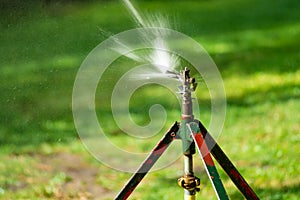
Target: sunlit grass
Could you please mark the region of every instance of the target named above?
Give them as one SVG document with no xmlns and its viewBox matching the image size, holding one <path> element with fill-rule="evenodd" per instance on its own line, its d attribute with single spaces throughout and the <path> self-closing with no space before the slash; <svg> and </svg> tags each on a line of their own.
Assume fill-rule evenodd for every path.
<svg viewBox="0 0 300 200">
<path fill-rule="evenodd" d="M 115 171 L 94 160 L 92 156 L 86 152 L 79 140 L 73 124 L 71 105 L 73 83 L 80 64 L 88 53 L 111 33 L 116 33 L 135 27 L 122 4 L 116 1 L 100 2 L 92 1 L 88 3 L 53 3 L 46 6 L 42 3 L 20 4 L 25 9 L 12 12 L 8 10 L 1 13 L 0 50 L 0 78 L 1 82 L 0 113 L 0 199 L 50 199 L 57 198 L 62 187 L 70 181 L 69 172 L 63 169 L 53 170 L 43 164 L 44 159 L 50 160 L 62 154 L 78 155 L 84 159 L 83 169 L 96 168 L 94 185 L 109 194 L 105 199 L 112 199 L 131 175 Z M 300 182 L 298 158 L 300 110 L 300 70 L 299 36 L 300 32 L 299 13 L 299 1 L 213 1 L 150 1 L 136 2 L 142 10 L 163 12 L 170 17 L 172 23 L 179 30 L 201 43 L 213 58 L 219 68 L 224 81 L 227 97 L 227 113 L 223 131 L 218 141 L 221 146 L 262 199 L 298 199 Z M 107 110 L 110 100 L 110 90 L 114 85 L 104 86 L 105 94 L 97 96 L 97 113 L 112 142 L 131 151 L 148 152 L 161 136 L 175 120 L 180 120 L 179 111 L 175 96 L 170 106 L 170 99 L 162 98 L 166 91 L 159 88 L 153 96 L 151 88 L 138 93 L 131 102 L 132 116 L 135 122 L 143 125 L 149 122 L 148 110 L 153 103 L 160 103 L 165 106 L 168 116 L 166 124 L 161 132 L 153 138 L 134 141 L 118 128 Z M 131 199 L 177 199 L 182 197 L 182 190 L 177 185 L 177 178 L 182 175 L 182 160 L 179 159 L 170 167 L 149 174 L 133 194 Z M 206 176 L 199 155 L 195 155 L 196 174 L 201 178 L 201 191 L 198 195 L 198 199 L 215 199 L 214 192 Z M 201 84 L 196 92 L 200 104 L 201 118 L 207 126 L 210 110 L 209 96 Z M 232 199 L 243 199 L 224 173 L 220 170 L 225 185 Z M 68 193 L 68 198 L 78 199 L 80 194 L 72 192 Z M 121 76 L 121 71 L 110 71 L 116 77 Z M 103 98 L 107 104 L 103 105 L 99 104 L 99 99 Z M 102 35 L 104 29 L 107 35 Z M 55 164 L 60 165 L 64 160 Z"/>
</svg>

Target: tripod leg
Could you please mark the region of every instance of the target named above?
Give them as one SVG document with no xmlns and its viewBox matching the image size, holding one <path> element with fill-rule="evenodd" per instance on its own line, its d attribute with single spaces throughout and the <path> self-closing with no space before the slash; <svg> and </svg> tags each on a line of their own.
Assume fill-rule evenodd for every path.
<svg viewBox="0 0 300 200">
<path fill-rule="evenodd" d="M 120 193 L 116 196 L 115 200 L 126 200 L 148 172 L 163 153 L 175 138 L 179 128 L 179 127 L 176 121 L 173 126 L 170 129 L 159 142 L 156 146 L 148 156 L 143 162 L 139 168 L 123 188 Z"/>
<path fill-rule="evenodd" d="M 199 121 L 197 121 L 202 135 L 205 139 L 205 143 L 206 143 L 211 152 L 211 153 L 230 178 L 236 186 L 246 199 L 252 200 L 256 200 L 260 199 L 258 197 L 246 181 L 238 171 L 230 160 L 222 150 L 220 147 L 209 133 L 202 123 Z"/>
<path fill-rule="evenodd" d="M 202 135 L 198 132 L 198 133 L 192 130 L 195 129 L 199 129 L 198 127 L 194 128 L 192 128 L 189 123 L 188 126 L 190 130 L 191 134 L 191 135 L 200 154 L 201 154 L 201 158 L 204 164 L 206 171 L 215 191 L 219 200 L 229 200 L 228 196 L 221 180 L 218 173 L 216 168 L 209 151 L 204 139 Z"/>
</svg>

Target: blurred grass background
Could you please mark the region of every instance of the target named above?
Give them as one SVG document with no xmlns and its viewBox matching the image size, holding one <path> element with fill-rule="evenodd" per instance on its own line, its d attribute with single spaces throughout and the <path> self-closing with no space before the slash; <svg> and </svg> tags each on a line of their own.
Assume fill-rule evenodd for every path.
<svg viewBox="0 0 300 200">
<path fill-rule="evenodd" d="M 0 140 L 0 199 L 112 199 L 131 174 L 118 172 L 106 167 L 92 158 L 82 146 L 74 129 L 71 107 L 73 82 L 80 64 L 91 50 L 108 36 L 103 35 L 103 30 L 113 33 L 117 33 L 136 27 L 121 1 L 73 1 L 53 0 L 35 1 L 1 0 L 0 5 Z M 299 157 L 300 105 L 300 2 L 296 0 L 264 0 L 236 0 L 170 1 L 145 0 L 134 2 L 142 11 L 154 13 L 158 12 L 169 16 L 173 27 L 197 40 L 210 54 L 219 68 L 225 84 L 227 96 L 227 114 L 223 132 L 218 142 L 262 199 L 299 199 L 300 193 Z M 171 166 L 163 170 L 149 174 L 133 194 L 131 199 L 177 199 L 183 194 L 176 182 L 182 172 L 181 159 Z M 198 199 L 216 199 L 200 161 L 196 161 L 196 171 L 202 182 L 202 190 L 198 195 Z M 220 172 L 231 199 L 243 199 L 224 173 Z M 114 133 L 118 130 L 111 121 L 107 126 L 111 126 L 111 139 L 118 143 L 130 144 L 130 138 Z M 142 150 L 150 150 L 155 140 L 140 146 Z M 167 106 L 172 116 L 179 116 L 179 111 Z M 204 105 L 201 115 L 205 118 L 209 111 Z M 147 120 L 142 112 L 138 112 L 137 117 Z M 200 106 L 203 99 L 199 93 Z M 145 98 L 139 100 L 145 102 Z"/>
</svg>

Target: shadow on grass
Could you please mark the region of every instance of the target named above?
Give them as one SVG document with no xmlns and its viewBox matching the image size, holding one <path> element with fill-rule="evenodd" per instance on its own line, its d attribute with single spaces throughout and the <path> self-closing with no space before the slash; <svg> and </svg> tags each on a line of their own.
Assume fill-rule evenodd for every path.
<svg viewBox="0 0 300 200">
<path fill-rule="evenodd" d="M 257 30 L 269 29 L 273 27 L 284 26 L 289 24 L 298 23 L 299 16 L 299 12 L 297 12 L 300 6 L 300 2 L 296 0 L 286 1 L 277 1 L 275 2 L 271 0 L 263 1 L 256 0 L 252 1 L 243 1 L 234 0 L 230 1 L 203 1 L 200 3 L 197 1 L 182 2 L 181 6 L 174 4 L 175 9 L 179 14 L 179 27 L 182 25 L 183 32 L 187 32 L 192 34 L 192 36 L 219 35 L 220 37 L 224 34 L 240 31 L 259 29 Z"/>
<path fill-rule="evenodd" d="M 247 50 L 236 51 L 228 53 L 214 54 L 211 55 L 214 59 L 220 71 L 225 74 L 236 74 L 237 76 L 242 75 L 248 75 L 262 72 L 265 73 L 270 73 L 277 74 L 289 72 L 295 72 L 299 70 L 300 57 L 299 56 L 299 49 L 297 49 L 299 45 L 296 41 L 294 44 L 284 45 L 284 44 L 280 47 L 274 47 L 270 48 L 262 47 L 258 47 Z"/>
<path fill-rule="evenodd" d="M 2 92 L 0 110 L 0 122 L 1 126 L 0 143 L 1 146 L 8 146 L 16 150 L 20 147 L 29 146 L 37 146 L 43 143 L 50 143 L 65 142 L 78 138 L 73 123 L 72 113 L 71 109 L 73 76 L 74 72 L 69 69 L 58 69 L 58 72 L 52 72 L 48 70 L 31 71 L 30 73 L 19 74 L 17 71 L 15 75 L 4 76 L 2 80 L 5 83 L 0 86 Z"/>
<path fill-rule="evenodd" d="M 241 96 L 235 97 L 237 98 L 231 97 L 227 98 L 227 101 L 228 105 L 236 106 L 241 107 L 245 107 L 254 106 L 258 104 L 271 103 L 283 103 L 292 99 L 297 100 L 295 99 L 300 99 L 300 92 L 297 84 L 285 84 L 287 85 L 279 86 L 274 86 L 270 88 L 266 89 L 263 88 L 256 90 L 249 91 L 245 93 Z"/>
</svg>

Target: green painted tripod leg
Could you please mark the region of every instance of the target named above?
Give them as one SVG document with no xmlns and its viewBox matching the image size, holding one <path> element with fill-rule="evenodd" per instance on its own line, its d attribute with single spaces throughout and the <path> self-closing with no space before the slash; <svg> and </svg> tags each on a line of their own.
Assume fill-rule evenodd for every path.
<svg viewBox="0 0 300 200">
<path fill-rule="evenodd" d="M 195 121 L 198 125 L 200 129 L 201 135 L 202 133 L 203 138 L 205 138 L 205 142 L 210 150 L 212 155 L 213 155 L 216 160 L 227 174 L 235 185 L 247 200 L 259 200 L 259 198 L 257 195 L 247 182 L 233 164 L 227 156 L 213 138 L 204 126 L 200 121 L 195 120 Z"/>
<path fill-rule="evenodd" d="M 200 154 L 201 154 L 201 158 L 204 164 L 206 171 L 215 191 L 218 198 L 218 199 L 223 200 L 229 200 L 228 196 L 221 180 L 216 168 L 209 151 L 204 139 L 203 138 L 198 126 L 193 123 L 191 123 L 187 125 L 190 129 L 191 135 Z"/>
</svg>

